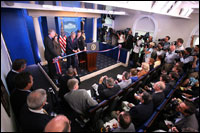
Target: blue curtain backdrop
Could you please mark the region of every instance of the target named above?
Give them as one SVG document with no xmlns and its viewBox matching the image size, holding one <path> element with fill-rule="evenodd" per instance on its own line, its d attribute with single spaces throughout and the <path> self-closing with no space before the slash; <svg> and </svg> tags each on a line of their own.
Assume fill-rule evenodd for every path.
<svg viewBox="0 0 200 133">
<path fill-rule="evenodd" d="M 27 60 L 27 65 L 35 64 L 35 62 L 34 55 L 32 50 L 31 43 L 29 36 L 28 31 L 26 20 L 23 14 L 24 14 L 23 10 L 21 9 L 9 9 L 1 8 L 1 28 L 4 39 L 10 55 L 12 61 L 13 61 L 18 58 L 23 58 Z"/>
</svg>

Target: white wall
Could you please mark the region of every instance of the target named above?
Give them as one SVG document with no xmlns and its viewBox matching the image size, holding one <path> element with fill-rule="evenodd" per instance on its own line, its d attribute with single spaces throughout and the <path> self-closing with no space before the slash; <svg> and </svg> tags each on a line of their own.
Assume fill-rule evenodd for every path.
<svg viewBox="0 0 200 133">
<path fill-rule="evenodd" d="M 136 20 L 143 15 L 148 15 L 154 18 L 155 21 L 157 21 L 158 27 L 157 32 L 158 30 L 155 40 L 156 40 L 160 38 L 163 38 L 168 35 L 172 38 L 171 39 L 170 41 L 174 41 L 178 38 L 183 38 L 184 42 L 184 46 L 187 46 L 188 40 L 190 36 L 191 33 L 196 26 L 199 25 L 199 13 L 191 14 L 190 18 L 192 19 L 185 19 L 172 17 L 160 15 L 154 14 L 141 13 L 139 14 L 134 14 L 127 16 L 118 16 L 115 18 L 114 29 L 117 30 L 121 30 L 127 28 L 133 28 L 133 26 Z"/>
<path fill-rule="evenodd" d="M 11 67 L 11 63 L 9 57 L 8 53 L 7 55 L 7 50 L 4 44 L 5 43 L 3 37 L 1 33 L 1 79 L 6 89 L 8 90 L 7 87 L 5 79 L 8 72 L 10 71 Z M 16 126 L 14 120 L 13 112 L 11 108 L 11 104 L 10 107 L 10 111 L 11 117 L 8 116 L 2 104 L 1 105 L 1 131 L 8 132 L 12 132 L 16 131 L 16 127 L 14 126 Z"/>
</svg>

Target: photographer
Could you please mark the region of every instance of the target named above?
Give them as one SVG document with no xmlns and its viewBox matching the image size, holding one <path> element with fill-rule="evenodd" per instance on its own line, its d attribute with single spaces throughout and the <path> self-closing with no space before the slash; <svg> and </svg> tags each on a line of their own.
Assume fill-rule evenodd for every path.
<svg viewBox="0 0 200 133">
<path fill-rule="evenodd" d="M 120 31 L 121 32 L 117 33 L 118 39 L 118 45 L 121 44 L 124 49 L 125 47 L 124 45 L 125 37 L 124 33 Z"/>
<path fill-rule="evenodd" d="M 142 36 L 140 36 L 136 43 L 135 43 L 133 51 L 133 61 L 134 65 L 133 63 L 133 68 L 136 68 L 137 66 L 138 61 L 139 57 L 139 53 L 141 48 L 140 46 L 142 43 Z"/>
<path fill-rule="evenodd" d="M 152 42 L 149 43 L 149 48 L 147 48 L 147 45 L 144 50 L 145 54 L 145 62 L 148 63 L 150 58 L 151 58 L 151 55 L 153 51 L 153 46 L 156 44 Z"/>
<path fill-rule="evenodd" d="M 185 49 L 183 45 L 184 41 L 182 38 L 178 38 L 175 44 L 176 46 L 176 50 L 180 51 Z"/>
<path fill-rule="evenodd" d="M 165 63 L 170 64 L 174 64 L 175 63 L 175 59 L 178 59 L 179 57 L 180 56 L 176 53 L 175 52 L 175 45 L 171 44 L 173 45 L 170 45 L 170 52 L 169 50 L 166 54 L 165 61 Z"/>
<path fill-rule="evenodd" d="M 166 53 L 163 48 L 163 44 L 160 42 L 159 44 L 158 42 L 157 51 L 157 57 L 160 56 L 161 56 L 161 60 L 163 63 L 163 60 L 165 56 Z"/>
<path fill-rule="evenodd" d="M 131 50 L 129 49 L 133 49 L 133 44 L 134 38 L 132 34 L 132 31 L 130 30 L 128 30 L 128 34 L 125 40 L 125 48 Z"/>
<path fill-rule="evenodd" d="M 183 69 L 186 70 L 187 70 L 191 69 L 192 65 L 191 63 L 193 63 L 194 57 L 191 55 L 192 49 L 189 47 L 185 49 L 183 54 L 182 52 L 179 53 L 180 59 L 180 60 L 184 65 Z"/>
<path fill-rule="evenodd" d="M 167 36 L 163 39 L 164 43 L 163 41 L 164 47 L 164 49 L 169 49 L 170 45 L 170 41 L 169 43 L 170 38 L 171 37 Z"/>
</svg>

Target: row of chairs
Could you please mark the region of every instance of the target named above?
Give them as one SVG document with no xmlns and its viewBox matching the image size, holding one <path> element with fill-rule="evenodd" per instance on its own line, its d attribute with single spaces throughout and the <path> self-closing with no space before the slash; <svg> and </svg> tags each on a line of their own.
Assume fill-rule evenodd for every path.
<svg viewBox="0 0 200 133">
<path fill-rule="evenodd" d="M 104 116 L 111 113 L 116 107 L 118 105 L 123 101 L 129 96 L 135 92 L 138 91 L 139 87 L 143 87 L 153 79 L 156 77 L 154 76 L 158 77 L 158 75 L 161 71 L 161 66 L 163 65 L 160 65 L 149 72 L 145 75 L 143 76 L 135 82 L 130 85 L 127 87 L 121 90 L 116 94 L 112 96 L 108 99 L 103 101 L 96 106 L 92 108 L 91 107 L 88 111 L 87 117 L 90 118 L 90 123 L 94 124 L 95 127 L 96 123 L 96 122 Z"/>
<path fill-rule="evenodd" d="M 138 132 L 147 132 L 147 131 L 151 126 L 155 120 L 167 104 L 171 99 L 174 93 L 180 86 L 185 78 L 187 74 L 182 74 L 184 75 L 180 78 L 179 79 L 176 84 L 169 93 L 163 101 L 156 109 L 149 119 L 136 131 Z"/>
</svg>

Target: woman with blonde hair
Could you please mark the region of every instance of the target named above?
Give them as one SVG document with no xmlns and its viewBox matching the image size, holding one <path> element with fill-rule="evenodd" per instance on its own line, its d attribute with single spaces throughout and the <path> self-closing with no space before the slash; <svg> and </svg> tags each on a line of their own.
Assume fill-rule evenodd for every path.
<svg viewBox="0 0 200 133">
<path fill-rule="evenodd" d="M 148 73 L 150 69 L 149 64 L 145 62 L 143 62 L 141 68 L 142 66 L 142 70 L 139 72 L 138 73 L 138 78 L 139 78 L 144 75 Z"/>
</svg>

